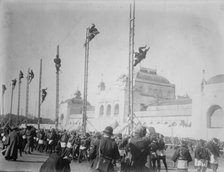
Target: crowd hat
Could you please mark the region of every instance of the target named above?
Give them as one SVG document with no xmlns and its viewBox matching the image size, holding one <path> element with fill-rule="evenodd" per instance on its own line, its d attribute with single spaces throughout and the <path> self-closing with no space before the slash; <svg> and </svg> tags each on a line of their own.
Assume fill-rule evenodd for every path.
<svg viewBox="0 0 224 172">
<path fill-rule="evenodd" d="M 212 138 L 213 142 L 218 143 L 220 141 L 216 138 Z"/>
<path fill-rule="evenodd" d="M 112 136 L 113 134 L 113 128 L 111 126 L 107 126 L 104 130 L 103 132 L 108 135 Z"/>
<path fill-rule="evenodd" d="M 181 142 L 182 147 L 183 146 L 187 146 L 188 145 L 187 141 L 183 140 Z"/>
<path fill-rule="evenodd" d="M 95 136 L 98 138 L 102 137 L 101 136 L 101 133 L 100 132 L 96 132 Z"/>
<path fill-rule="evenodd" d="M 157 133 L 156 132 L 154 127 L 148 127 L 148 130 L 150 133 L 151 134 Z"/>
<path fill-rule="evenodd" d="M 146 128 L 142 126 L 140 126 L 140 125 L 136 127 L 134 132 L 136 136 L 137 135 L 141 137 L 143 137 L 144 136 L 146 132 Z"/>
</svg>

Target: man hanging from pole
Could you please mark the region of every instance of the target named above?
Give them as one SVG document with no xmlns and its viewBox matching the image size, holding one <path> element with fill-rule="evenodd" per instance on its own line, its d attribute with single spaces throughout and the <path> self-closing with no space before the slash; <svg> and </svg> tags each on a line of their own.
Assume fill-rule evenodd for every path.
<svg viewBox="0 0 224 172">
<path fill-rule="evenodd" d="M 90 42 L 96 35 L 100 33 L 97 29 L 96 27 L 95 29 L 95 24 L 91 24 L 93 25 L 89 28 L 88 32 L 89 31 L 87 38 L 87 42 Z M 85 45 L 86 47 L 86 42 Z"/>
<path fill-rule="evenodd" d="M 20 84 L 21 83 L 21 79 L 24 78 L 23 72 L 20 70 L 19 79 Z"/>
<path fill-rule="evenodd" d="M 34 78 L 34 74 L 32 69 L 31 69 L 28 76 L 29 83 L 31 83 L 32 79 Z"/>
<path fill-rule="evenodd" d="M 139 63 L 144 59 L 146 58 L 146 55 L 148 51 L 150 48 L 151 47 L 145 48 L 148 46 L 146 45 L 143 47 L 139 47 L 139 52 L 135 52 L 135 57 L 133 66 L 135 66 Z"/>
<path fill-rule="evenodd" d="M 12 89 L 14 89 L 16 85 L 17 80 L 15 79 L 13 80 L 12 81 Z"/>
<path fill-rule="evenodd" d="M 6 90 L 7 89 L 5 84 L 3 84 L 2 87 L 2 92 L 3 96 Z"/>
<path fill-rule="evenodd" d="M 6 89 L 7 89 L 5 84 L 3 84 L 2 87 L 2 111 L 1 112 L 3 116 L 4 114 L 4 96 Z"/>
<path fill-rule="evenodd" d="M 46 92 L 47 88 L 43 89 L 42 90 L 42 102 L 40 103 L 43 103 L 47 95 L 47 90 Z"/>
<path fill-rule="evenodd" d="M 61 64 L 61 59 L 60 59 L 58 54 L 57 54 L 55 59 L 54 60 L 55 65 L 57 72 L 60 70 Z"/>
</svg>

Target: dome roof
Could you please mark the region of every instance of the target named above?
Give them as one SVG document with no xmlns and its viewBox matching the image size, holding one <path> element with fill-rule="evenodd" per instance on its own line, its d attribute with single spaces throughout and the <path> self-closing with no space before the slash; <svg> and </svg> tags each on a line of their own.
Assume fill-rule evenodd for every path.
<svg viewBox="0 0 224 172">
<path fill-rule="evenodd" d="M 214 76 L 209 79 L 208 78 L 207 84 L 213 84 L 220 83 L 224 83 L 224 74 L 220 74 L 215 76 Z"/>
<path fill-rule="evenodd" d="M 161 76 L 157 74 L 158 73 L 154 70 L 152 70 L 148 69 L 147 71 L 142 69 L 137 73 L 137 75 L 136 79 L 141 79 L 153 82 L 166 84 L 170 84 L 169 80 L 164 77 Z"/>
</svg>

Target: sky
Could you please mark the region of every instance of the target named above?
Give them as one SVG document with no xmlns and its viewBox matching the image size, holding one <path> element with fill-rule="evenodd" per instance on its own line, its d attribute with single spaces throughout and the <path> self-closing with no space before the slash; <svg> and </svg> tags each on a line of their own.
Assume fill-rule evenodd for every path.
<svg viewBox="0 0 224 172">
<path fill-rule="evenodd" d="M 11 86 L 11 80 L 17 78 L 21 69 L 26 77 L 28 68 L 33 69 L 35 76 L 30 85 L 29 113 L 37 116 L 39 69 L 40 59 L 43 59 L 42 84 L 42 88 L 48 88 L 48 94 L 45 101 L 42 105 L 42 109 L 41 113 L 43 117 L 49 117 L 53 119 L 55 114 L 56 72 L 55 65 L 53 61 L 56 55 L 56 48 L 59 43 L 60 49 L 61 66 L 60 77 L 60 101 L 72 97 L 78 88 L 83 94 L 84 76 L 84 66 L 85 50 L 83 45 L 85 40 L 86 28 L 90 26 L 93 22 L 100 32 L 90 43 L 89 62 L 88 100 L 91 104 L 95 104 L 98 83 L 102 80 L 108 85 L 114 81 L 123 73 L 127 73 L 128 67 L 129 25 L 129 10 L 131 1 L 127 0 L 122 1 L 114 0 L 95 0 L 83 1 L 73 0 L 61 1 L 63 0 L 31 1 L 1 0 L 0 3 L 0 71 L 0 84 L 6 84 L 7 90 L 5 94 L 5 112 L 9 112 L 10 108 Z M 192 0 L 136 0 L 135 51 L 139 46 L 148 45 L 150 48 L 147 57 L 139 66 L 156 69 L 158 74 L 165 77 L 172 83 L 176 85 L 176 95 L 183 95 L 187 94 L 192 97 L 200 92 L 200 85 L 202 78 L 202 70 L 205 69 L 205 78 L 208 79 L 213 76 L 224 73 L 224 19 L 224 1 Z M 21 88 L 21 113 L 25 115 L 25 98 L 26 82 L 23 78 Z M 14 90 L 13 109 L 13 113 L 17 113 L 18 93 L 18 84 Z M 2 109 L 2 99 L 0 106 Z"/>
</svg>

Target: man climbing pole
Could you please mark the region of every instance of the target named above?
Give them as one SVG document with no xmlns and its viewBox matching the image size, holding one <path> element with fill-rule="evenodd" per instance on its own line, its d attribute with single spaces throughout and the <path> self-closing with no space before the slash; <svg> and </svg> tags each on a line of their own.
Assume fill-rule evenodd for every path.
<svg viewBox="0 0 224 172">
<path fill-rule="evenodd" d="M 47 95 L 47 90 L 46 92 L 47 88 L 44 89 L 42 89 L 42 103 L 43 103 Z"/>
<path fill-rule="evenodd" d="M 88 41 L 89 43 L 96 35 L 100 33 L 97 29 L 96 27 L 95 29 L 95 24 L 91 24 L 93 25 L 89 28 L 86 42 L 84 45 L 85 46 L 86 46 Z"/>
<path fill-rule="evenodd" d="M 135 57 L 133 67 L 134 65 L 134 67 L 144 59 L 146 58 L 146 55 L 148 51 L 150 48 L 151 47 L 145 48 L 148 46 L 146 45 L 143 47 L 139 47 L 139 52 L 135 52 Z"/>
</svg>

